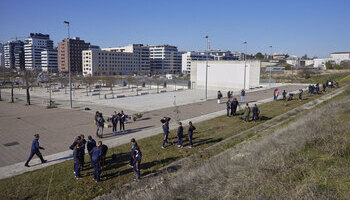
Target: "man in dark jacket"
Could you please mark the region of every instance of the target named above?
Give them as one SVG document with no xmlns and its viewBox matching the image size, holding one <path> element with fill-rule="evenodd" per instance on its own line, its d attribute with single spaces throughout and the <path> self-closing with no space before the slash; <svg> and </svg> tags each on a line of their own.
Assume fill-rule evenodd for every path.
<svg viewBox="0 0 350 200">
<path fill-rule="evenodd" d="M 135 139 L 133 137 L 130 142 L 132 143 L 132 146 L 130 154 L 130 160 L 129 165 L 132 167 L 133 162 L 135 158 L 135 148 L 139 146 L 138 145 Z"/>
<path fill-rule="evenodd" d="M 183 127 L 181 122 L 179 122 L 179 126 L 177 132 L 177 146 L 182 148 L 183 146 Z"/>
<path fill-rule="evenodd" d="M 229 99 L 226 103 L 227 117 L 231 116 L 230 115 L 230 109 L 231 103 Z"/>
<path fill-rule="evenodd" d="M 258 118 L 259 120 L 259 114 L 260 112 L 256 104 L 255 104 L 253 108 L 253 119 L 254 123 Z"/>
<path fill-rule="evenodd" d="M 234 116 L 236 113 L 237 108 L 239 103 L 238 102 L 236 98 L 234 98 L 234 99 L 231 103 L 231 116 Z"/>
<path fill-rule="evenodd" d="M 101 145 L 102 147 L 102 143 L 100 140 L 97 145 L 98 146 L 93 147 L 93 149 L 88 153 L 92 155 L 92 161 L 94 169 L 94 180 L 97 182 L 101 181 L 100 180 L 100 172 L 101 174 L 100 166 L 101 168 L 100 163 L 102 153 L 101 149 L 102 151 Z"/>
<path fill-rule="evenodd" d="M 96 141 L 91 137 L 93 136 L 88 136 L 87 147 L 88 152 L 90 157 L 91 165 L 93 168 L 92 155 L 91 153 L 90 153 L 93 148 L 96 147 Z"/>
<path fill-rule="evenodd" d="M 140 166 L 142 158 L 142 155 L 140 150 L 139 147 L 136 147 L 135 150 L 135 158 L 133 162 L 133 170 L 135 174 L 136 178 L 135 179 L 137 182 L 140 178 Z"/>
<path fill-rule="evenodd" d="M 165 143 L 168 143 L 169 126 L 169 121 L 172 119 L 168 117 L 164 117 L 164 118 L 160 120 L 162 124 L 163 132 L 163 139 L 162 148 L 165 148 Z"/>
<path fill-rule="evenodd" d="M 40 159 L 42 163 L 46 163 L 47 161 L 48 160 L 44 160 L 40 151 L 40 149 L 44 150 L 44 148 L 40 146 L 39 147 L 39 143 L 38 141 L 40 137 L 39 134 L 35 134 L 34 137 L 35 138 L 32 143 L 31 150 L 31 151 L 30 155 L 25 164 L 26 167 L 30 167 L 29 164 L 30 161 L 34 155 L 37 155 Z"/>
</svg>

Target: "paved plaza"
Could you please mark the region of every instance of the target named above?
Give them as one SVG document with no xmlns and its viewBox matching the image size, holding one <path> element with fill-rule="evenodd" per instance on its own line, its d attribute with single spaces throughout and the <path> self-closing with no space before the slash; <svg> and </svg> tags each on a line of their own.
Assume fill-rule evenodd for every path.
<svg viewBox="0 0 350 200">
<path fill-rule="evenodd" d="M 44 157 L 45 156 L 68 150 L 69 145 L 71 144 L 75 136 L 83 134 L 87 137 L 89 135 L 95 136 L 96 127 L 93 123 L 93 113 L 97 110 L 103 111 L 105 117 L 110 116 L 115 109 L 115 107 L 87 103 L 78 101 L 73 103 L 80 106 L 75 109 L 65 109 L 66 105 L 62 104 L 63 108 L 47 109 L 40 103 L 41 99 L 33 97 L 33 105 L 29 106 L 25 106 L 25 96 L 17 95 L 17 103 L 9 103 L 6 101 L 0 101 L 0 126 L 2 127 L 0 131 L 0 138 L 2 142 L 0 146 L 0 167 L 5 166 L 24 161 L 26 160 L 29 154 L 31 143 L 33 139 L 33 135 L 37 133 L 41 134 L 40 145 L 46 148 L 43 152 Z M 135 122 L 129 121 L 126 125 L 129 134 L 138 132 L 142 135 L 142 131 L 158 128 L 161 126 L 159 120 L 164 116 L 168 116 L 174 119 L 184 120 L 224 110 L 225 106 L 224 99 L 222 104 L 217 104 L 216 99 L 205 101 L 178 106 L 178 110 L 173 107 L 169 107 L 158 109 L 156 103 L 152 106 L 153 110 L 145 112 L 142 119 Z M 256 101 L 271 98 L 274 88 L 269 89 L 254 91 L 247 93 L 246 101 Z M 301 85 L 287 85 L 279 87 L 280 91 L 284 89 L 288 92 L 295 91 L 302 87 Z M 104 141 L 125 136 L 123 135 L 113 136 L 110 129 L 105 129 L 105 136 Z M 139 102 L 142 104 L 147 96 L 140 96 L 132 98 L 140 98 Z M 92 107 L 88 112 L 81 109 L 86 106 Z M 162 96 L 167 94 L 157 94 L 160 98 L 164 100 Z M 175 94 L 185 93 L 189 91 L 180 91 Z M 4 97 L 7 99 L 9 94 L 5 93 Z M 173 99 L 169 99 L 169 104 L 173 103 Z M 127 110 L 126 114 L 130 114 Z M 172 123 L 176 122 L 173 119 Z"/>
</svg>

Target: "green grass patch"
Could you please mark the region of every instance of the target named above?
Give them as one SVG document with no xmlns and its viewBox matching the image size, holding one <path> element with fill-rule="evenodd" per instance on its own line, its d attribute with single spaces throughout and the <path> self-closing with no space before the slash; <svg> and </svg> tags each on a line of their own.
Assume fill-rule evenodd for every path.
<svg viewBox="0 0 350 200">
<path fill-rule="evenodd" d="M 52 166 L 6 179 L 0 181 L 1 192 L 0 199 L 46 199 L 51 175 L 53 174 L 49 195 L 49 199 L 89 199 L 116 189 L 133 180 L 134 176 L 131 169 L 128 165 L 129 158 L 130 144 L 125 144 L 110 149 L 107 156 L 107 163 L 102 174 L 102 182 L 96 184 L 92 179 L 93 170 L 91 168 L 82 172 L 83 179 L 75 180 L 73 172 L 73 161 L 71 160 Z M 308 95 L 304 93 L 304 101 L 295 100 L 286 102 L 282 101 L 275 101 L 266 103 L 259 106 L 262 115 L 265 119 L 260 121 L 247 123 L 243 122 L 239 116 L 229 118 L 223 116 L 210 120 L 195 124 L 197 130 L 194 134 L 194 149 L 187 148 L 188 142 L 185 138 L 184 144 L 187 145 L 183 148 L 178 148 L 176 144 L 176 132 L 171 130 L 169 144 L 166 149 L 161 149 L 162 138 L 162 134 L 138 140 L 143 156 L 141 167 L 141 177 L 149 174 L 175 161 L 193 154 L 227 138 L 253 127 L 299 106 L 315 99 L 323 95 Z M 249 138 L 255 134 L 249 134 L 243 137 L 223 146 L 222 149 L 228 148 Z M 84 160 L 89 161 L 88 155 Z M 185 133 L 187 133 L 187 127 L 185 127 Z"/>
</svg>

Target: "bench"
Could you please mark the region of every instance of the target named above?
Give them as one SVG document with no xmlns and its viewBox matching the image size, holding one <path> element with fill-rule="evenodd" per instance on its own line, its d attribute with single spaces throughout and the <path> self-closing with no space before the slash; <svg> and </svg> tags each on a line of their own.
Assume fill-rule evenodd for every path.
<svg viewBox="0 0 350 200">
<path fill-rule="evenodd" d="M 94 92 L 90 95 L 95 96 L 100 95 L 100 93 L 98 92 Z"/>
<path fill-rule="evenodd" d="M 160 93 L 164 93 L 168 91 L 165 90 L 160 90 Z"/>
<path fill-rule="evenodd" d="M 116 98 L 124 98 L 126 96 L 124 95 L 117 95 Z"/>
<path fill-rule="evenodd" d="M 146 95 L 150 93 L 147 92 L 142 92 L 141 95 Z"/>
</svg>

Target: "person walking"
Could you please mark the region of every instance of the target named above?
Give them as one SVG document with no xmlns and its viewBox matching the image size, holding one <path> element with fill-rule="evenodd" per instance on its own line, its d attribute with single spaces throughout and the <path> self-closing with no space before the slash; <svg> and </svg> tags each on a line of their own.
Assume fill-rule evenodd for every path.
<svg viewBox="0 0 350 200">
<path fill-rule="evenodd" d="M 179 125 L 177 132 L 177 147 L 181 147 L 182 149 L 183 145 L 183 127 L 181 122 L 178 123 Z"/>
<path fill-rule="evenodd" d="M 125 133 L 125 125 L 126 117 L 123 110 L 122 109 L 120 114 L 119 112 L 119 117 L 120 127 L 120 131 L 121 133 Z"/>
<path fill-rule="evenodd" d="M 250 112 L 250 108 L 248 103 L 246 103 L 246 105 L 244 115 L 244 120 L 245 122 L 249 122 Z"/>
<path fill-rule="evenodd" d="M 319 89 L 320 91 L 319 84 L 318 82 L 315 87 L 316 91 L 316 94 L 319 95 Z"/>
<path fill-rule="evenodd" d="M 140 166 L 142 158 L 142 154 L 139 147 L 135 147 L 135 158 L 133 162 L 133 170 L 135 174 L 135 179 L 133 180 L 137 181 L 140 180 Z"/>
<path fill-rule="evenodd" d="M 220 90 L 219 89 L 217 96 L 218 104 L 222 103 L 221 102 L 221 99 L 223 95 L 222 94 Z"/>
<path fill-rule="evenodd" d="M 230 117 L 230 115 L 231 103 L 229 99 L 226 103 L 227 117 Z"/>
<path fill-rule="evenodd" d="M 100 140 L 97 145 L 98 146 L 93 147 L 93 148 L 89 153 L 92 157 L 91 156 L 92 163 L 94 170 L 94 176 L 93 178 L 96 182 L 97 184 L 100 180 L 100 174 L 101 172 L 100 167 L 101 153 L 102 155 L 101 150 L 102 143 Z"/>
<path fill-rule="evenodd" d="M 193 137 L 193 131 L 197 129 L 193 126 L 193 125 L 191 121 L 189 123 L 188 134 L 189 144 L 189 148 L 192 148 L 193 146 L 193 141 L 192 143 Z"/>
<path fill-rule="evenodd" d="M 93 148 L 96 147 L 96 141 L 91 137 L 93 136 L 88 136 L 87 147 L 88 152 L 90 157 L 91 167 L 93 167 L 92 156 L 92 154 L 90 153 Z"/>
<path fill-rule="evenodd" d="M 97 137 L 102 138 L 103 136 L 103 132 L 105 120 L 104 119 L 102 113 L 99 113 L 99 116 L 97 118 L 98 128 L 98 132 Z"/>
<path fill-rule="evenodd" d="M 34 140 L 33 140 L 31 148 L 31 152 L 30 155 L 25 164 L 26 167 L 30 167 L 29 164 L 30 160 L 32 159 L 34 155 L 37 155 L 40 159 L 42 164 L 47 162 L 47 160 L 44 160 L 42 155 L 40 151 L 40 149 L 45 150 L 44 148 L 39 145 L 39 138 L 40 138 L 39 134 L 35 134 L 34 136 Z"/>
<path fill-rule="evenodd" d="M 74 168 L 74 173 L 77 180 L 81 178 L 80 171 L 80 164 L 81 146 L 81 137 L 79 136 L 78 135 L 75 139 L 75 140 L 69 148 L 72 150 L 73 150 Z"/>
<path fill-rule="evenodd" d="M 165 143 L 168 143 L 169 126 L 169 121 L 172 119 L 168 117 L 164 117 L 164 118 L 160 120 L 162 124 L 163 132 L 163 139 L 162 148 L 165 148 Z"/>
<path fill-rule="evenodd" d="M 302 99 L 303 90 L 301 89 L 299 89 L 299 100 L 303 100 Z"/>
<path fill-rule="evenodd" d="M 241 101 L 243 104 L 245 97 L 245 90 L 243 88 L 241 91 Z"/>
<path fill-rule="evenodd" d="M 113 114 L 111 119 L 112 123 L 113 129 L 112 128 L 113 135 L 117 135 L 117 126 L 119 117 L 116 111 L 115 110 L 114 114 Z"/>
<path fill-rule="evenodd" d="M 259 118 L 259 116 L 260 112 L 258 106 L 257 108 L 257 104 L 255 104 L 253 108 L 253 121 L 256 122 L 256 120 L 260 119 Z"/>
<path fill-rule="evenodd" d="M 132 143 L 132 146 L 130 154 L 130 159 L 129 164 L 132 168 L 133 166 L 133 162 L 135 158 L 136 153 L 135 152 L 135 148 L 139 146 L 138 145 L 135 139 L 133 137 L 130 142 Z"/>
</svg>

